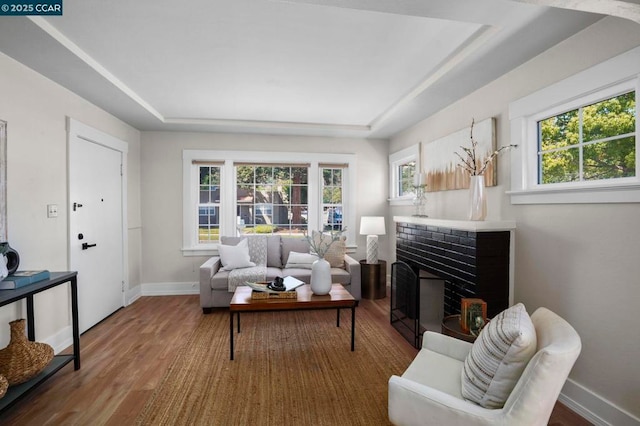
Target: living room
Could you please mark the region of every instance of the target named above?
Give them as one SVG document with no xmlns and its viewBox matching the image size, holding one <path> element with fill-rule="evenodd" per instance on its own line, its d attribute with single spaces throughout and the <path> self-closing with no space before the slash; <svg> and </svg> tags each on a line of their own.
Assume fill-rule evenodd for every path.
<svg viewBox="0 0 640 426">
<path fill-rule="evenodd" d="M 35 23 L 16 17 L 0 17 L 0 92 L 0 119 L 7 122 L 7 222 L 9 243 L 20 252 L 20 269 L 69 270 L 69 218 L 73 203 L 68 194 L 68 153 L 67 116 L 127 143 L 126 194 L 126 218 L 127 266 L 124 305 L 134 304 L 139 297 L 155 295 L 197 294 L 198 268 L 209 256 L 185 250 L 183 210 L 184 150 L 213 150 L 221 152 L 307 153 L 311 162 L 316 154 L 342 154 L 355 156 L 357 163 L 349 205 L 353 214 L 348 243 L 353 258 L 365 258 L 365 237 L 357 232 L 361 216 L 383 216 L 386 220 L 387 234 L 380 237 L 380 258 L 392 262 L 395 258 L 394 216 L 412 216 L 414 205 L 390 205 L 389 155 L 421 143 L 428 143 L 468 127 L 472 120 L 495 118 L 498 147 L 514 142 L 510 104 L 640 46 L 640 24 L 624 17 L 592 15 L 593 22 L 531 58 L 522 61 L 506 73 L 447 103 L 445 107 L 422 115 L 415 123 L 399 129 L 388 137 L 304 135 L 294 129 L 282 131 L 205 131 L 200 123 L 192 130 L 140 130 L 107 110 L 87 92 L 75 93 L 55 81 L 56 75 L 66 73 L 63 67 L 47 77 L 31 69 L 39 63 L 22 63 L 8 41 Z M 624 202 L 594 202 L 513 204 L 512 199 L 515 148 L 498 158 L 498 185 L 487 189 L 488 220 L 514 220 L 516 225 L 513 301 L 524 303 L 530 312 L 541 305 L 557 313 L 576 328 L 584 346 L 559 399 L 594 424 L 637 424 L 640 415 L 638 387 L 640 373 L 633 366 L 640 342 L 629 318 L 640 296 L 637 284 L 640 268 L 636 255 L 640 250 L 640 205 L 637 198 Z M 58 287 L 36 297 L 37 338 L 61 350 L 71 337 L 67 290 Z M 469 192 L 457 190 L 427 193 L 426 214 L 433 218 L 465 220 Z M 7 323 L 26 314 L 21 303 L 0 308 L 0 347 L 5 347 L 10 339 Z M 58 205 L 58 218 L 47 218 L 46 205 Z M 49 44 L 41 44 L 39 54 L 46 63 Z M 70 14 L 74 5 L 65 2 Z M 77 59 L 68 66 L 81 66 Z"/>
</svg>

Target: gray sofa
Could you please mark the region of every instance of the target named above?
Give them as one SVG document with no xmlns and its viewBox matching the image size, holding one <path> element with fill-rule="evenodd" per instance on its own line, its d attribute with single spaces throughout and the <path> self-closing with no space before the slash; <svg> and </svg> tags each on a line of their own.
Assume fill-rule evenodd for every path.
<svg viewBox="0 0 640 426">
<path fill-rule="evenodd" d="M 309 243 L 305 238 L 285 237 L 278 235 L 268 235 L 267 240 L 267 282 L 279 277 L 292 276 L 310 284 L 311 269 L 285 268 L 290 252 L 309 253 Z M 219 256 L 213 256 L 200 266 L 200 302 L 204 313 L 211 313 L 213 308 L 229 306 L 232 296 L 228 289 L 228 281 L 229 271 L 221 271 L 221 262 Z M 331 267 L 332 281 L 343 285 L 357 300 L 361 300 L 361 274 L 359 262 L 345 254 L 343 268 Z M 221 237 L 221 243 L 229 245 L 236 245 L 242 237 Z"/>
</svg>

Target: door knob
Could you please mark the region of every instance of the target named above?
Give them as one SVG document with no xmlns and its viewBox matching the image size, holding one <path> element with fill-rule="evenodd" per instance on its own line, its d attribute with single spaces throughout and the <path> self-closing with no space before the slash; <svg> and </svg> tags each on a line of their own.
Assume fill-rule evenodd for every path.
<svg viewBox="0 0 640 426">
<path fill-rule="evenodd" d="M 89 248 L 94 247 L 98 244 L 89 244 L 85 242 L 86 243 L 82 243 L 82 250 L 87 250 Z"/>
</svg>

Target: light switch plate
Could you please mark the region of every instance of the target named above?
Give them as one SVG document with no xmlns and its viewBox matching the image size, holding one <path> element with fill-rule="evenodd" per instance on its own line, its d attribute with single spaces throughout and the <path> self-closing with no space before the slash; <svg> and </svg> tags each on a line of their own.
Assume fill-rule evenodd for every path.
<svg viewBox="0 0 640 426">
<path fill-rule="evenodd" d="M 48 204 L 47 207 L 47 217 L 50 218 L 54 218 L 58 217 L 58 208 L 57 204 Z"/>
</svg>

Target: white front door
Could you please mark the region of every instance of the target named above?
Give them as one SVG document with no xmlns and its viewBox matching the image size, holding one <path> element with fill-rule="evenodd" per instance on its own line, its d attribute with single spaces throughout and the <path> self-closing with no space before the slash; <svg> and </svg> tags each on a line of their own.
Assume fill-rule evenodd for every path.
<svg viewBox="0 0 640 426">
<path fill-rule="evenodd" d="M 69 256 L 71 269 L 78 271 L 78 297 L 80 333 L 85 331 L 123 306 L 124 275 L 123 224 L 123 180 L 121 170 L 123 162 L 123 152 L 103 144 L 99 141 L 70 133 L 69 138 L 69 221 L 70 239 Z"/>
</svg>

